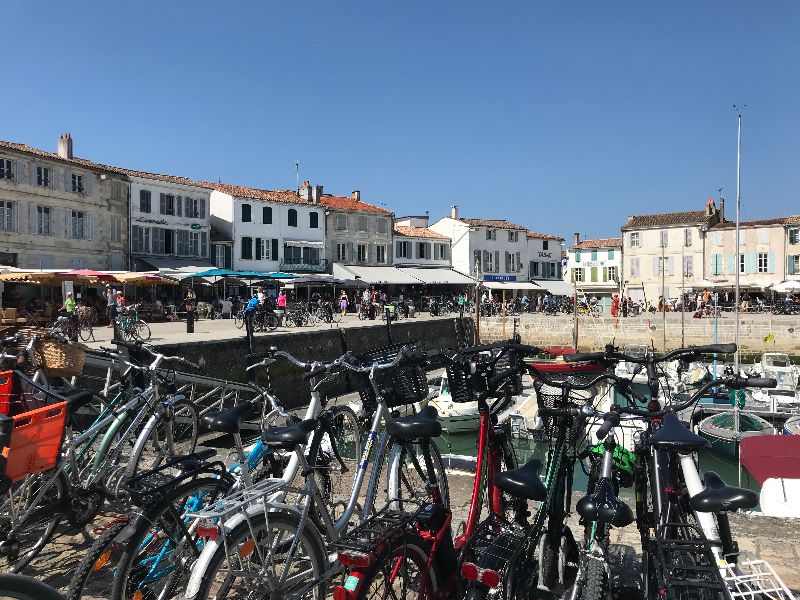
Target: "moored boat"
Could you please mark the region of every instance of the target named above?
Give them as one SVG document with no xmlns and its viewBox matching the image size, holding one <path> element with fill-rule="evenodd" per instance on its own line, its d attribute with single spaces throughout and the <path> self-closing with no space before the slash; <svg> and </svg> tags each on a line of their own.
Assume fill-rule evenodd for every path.
<svg viewBox="0 0 800 600">
<path fill-rule="evenodd" d="M 787 419 L 783 426 L 783 435 L 800 435 L 800 416 L 795 416 Z M 800 458 L 800 455 L 797 457 Z"/>
<path fill-rule="evenodd" d="M 741 458 L 742 464 L 761 486 L 760 499 L 760 507 L 763 515 L 779 517 L 800 517 L 800 460 L 800 437 L 774 435 L 745 438 L 741 445 Z"/>
<path fill-rule="evenodd" d="M 429 405 L 433 406 L 438 411 L 438 418 L 442 425 L 442 429 L 451 433 L 455 432 L 476 431 L 479 427 L 479 416 L 478 401 L 456 402 L 452 396 L 446 371 L 442 377 L 438 395 L 429 401 Z"/>
<path fill-rule="evenodd" d="M 751 391 L 753 401 L 779 406 L 795 406 L 800 405 L 800 395 L 798 391 L 798 368 L 791 361 L 787 353 L 767 352 L 762 355 L 760 362 L 752 366 L 747 373 L 751 376 L 757 376 L 776 379 L 778 385 L 774 388 L 764 389 L 755 389 Z"/>
<path fill-rule="evenodd" d="M 744 438 L 756 436 L 772 435 L 776 433 L 775 428 L 767 421 L 751 413 L 732 410 L 707 417 L 699 423 L 699 434 L 710 442 L 710 450 L 718 457 L 729 462 L 738 462 L 740 441 Z"/>
</svg>

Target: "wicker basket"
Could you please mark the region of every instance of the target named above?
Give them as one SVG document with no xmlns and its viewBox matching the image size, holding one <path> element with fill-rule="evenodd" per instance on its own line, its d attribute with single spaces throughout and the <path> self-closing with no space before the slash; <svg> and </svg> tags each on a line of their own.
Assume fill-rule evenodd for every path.
<svg viewBox="0 0 800 600">
<path fill-rule="evenodd" d="M 51 339 L 43 339 L 34 347 L 34 361 L 37 366 L 41 366 L 49 375 L 67 378 L 82 375 L 85 359 L 85 346 L 76 342 L 64 343 Z"/>
</svg>

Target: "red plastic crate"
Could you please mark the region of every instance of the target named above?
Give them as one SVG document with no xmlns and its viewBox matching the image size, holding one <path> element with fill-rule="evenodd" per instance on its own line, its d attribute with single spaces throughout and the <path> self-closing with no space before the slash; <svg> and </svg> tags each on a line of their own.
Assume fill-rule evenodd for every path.
<svg viewBox="0 0 800 600">
<path fill-rule="evenodd" d="M 62 402 L 14 416 L 9 445 L 2 451 L 6 459 L 5 476 L 12 481 L 22 480 L 28 475 L 42 472 L 52 469 L 57 465 L 63 443 L 67 414 L 67 402 Z"/>
</svg>

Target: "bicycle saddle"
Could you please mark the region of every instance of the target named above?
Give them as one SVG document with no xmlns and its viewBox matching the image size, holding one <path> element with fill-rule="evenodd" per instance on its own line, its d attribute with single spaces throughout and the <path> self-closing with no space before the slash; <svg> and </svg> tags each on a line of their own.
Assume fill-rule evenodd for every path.
<svg viewBox="0 0 800 600">
<path fill-rule="evenodd" d="M 681 424 L 678 418 L 674 413 L 669 412 L 664 415 L 662 425 L 660 430 L 648 439 L 648 444 L 658 449 L 685 453 L 707 447 L 710 445 L 707 439 L 693 433 Z"/>
<path fill-rule="evenodd" d="M 438 420 L 438 413 L 434 407 L 427 406 L 419 412 L 420 413 L 394 419 L 387 420 L 386 429 L 390 435 L 400 440 L 409 441 L 440 436 L 443 428 Z"/>
<path fill-rule="evenodd" d="M 70 415 L 77 411 L 91 402 L 94 396 L 91 391 L 83 391 L 72 392 L 67 395 L 67 401 L 68 411 Z"/>
<path fill-rule="evenodd" d="M 540 473 L 542 465 L 540 460 L 536 459 L 532 459 L 521 467 L 514 469 L 497 473 L 494 477 L 494 485 L 515 497 L 538 501 L 544 501 L 547 496 L 547 489 L 541 480 Z"/>
<path fill-rule="evenodd" d="M 730 510 L 754 508 L 758 503 L 759 497 L 757 493 L 748 489 L 729 486 L 714 471 L 707 471 L 704 478 L 705 490 L 690 498 L 690 504 L 693 509 L 699 512 L 715 513 Z"/>
<path fill-rule="evenodd" d="M 589 522 L 608 523 L 616 527 L 624 527 L 634 521 L 634 514 L 630 507 L 616 496 L 613 483 L 609 478 L 600 478 L 596 485 L 594 493 L 581 498 L 576 505 L 576 510 L 581 517 Z"/>
<path fill-rule="evenodd" d="M 309 434 L 314 431 L 316 420 L 315 419 L 304 420 L 292 425 L 281 427 L 272 427 L 267 429 L 262 432 L 262 441 L 272 448 L 277 448 L 291 450 L 296 446 L 307 442 Z"/>
<path fill-rule="evenodd" d="M 255 407 L 252 402 L 247 401 L 232 408 L 217 412 L 204 415 L 203 418 L 204 423 L 213 431 L 222 433 L 235 434 L 240 432 L 242 423 L 253 415 Z"/>
</svg>

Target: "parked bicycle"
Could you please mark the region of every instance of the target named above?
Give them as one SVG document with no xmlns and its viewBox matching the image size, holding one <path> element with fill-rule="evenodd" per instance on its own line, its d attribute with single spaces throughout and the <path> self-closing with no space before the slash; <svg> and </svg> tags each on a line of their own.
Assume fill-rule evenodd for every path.
<svg viewBox="0 0 800 600">
<path fill-rule="evenodd" d="M 135 340 L 148 341 L 151 336 L 151 331 L 149 326 L 140 316 L 138 310 L 139 305 L 132 305 L 127 307 L 123 307 L 120 313 L 116 318 L 116 326 L 125 340 Z"/>
</svg>

